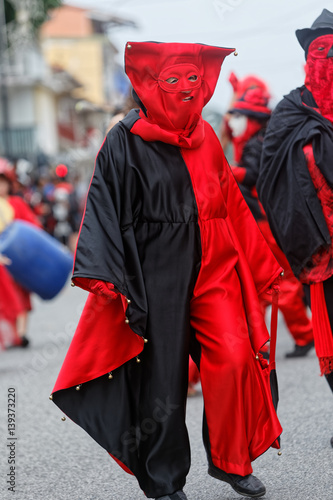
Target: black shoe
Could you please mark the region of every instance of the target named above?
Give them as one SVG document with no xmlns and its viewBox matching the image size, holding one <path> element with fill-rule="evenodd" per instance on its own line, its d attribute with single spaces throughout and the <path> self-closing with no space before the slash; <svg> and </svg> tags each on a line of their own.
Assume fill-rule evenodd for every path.
<svg viewBox="0 0 333 500">
<path fill-rule="evenodd" d="M 185 493 L 181 490 L 178 491 L 170 495 L 168 495 L 156 498 L 155 500 L 187 500 Z"/>
<path fill-rule="evenodd" d="M 208 470 L 208 474 L 217 479 L 221 480 L 230 484 L 233 489 L 238 493 L 244 496 L 256 498 L 263 496 L 266 492 L 266 489 L 262 482 L 256 477 L 251 474 L 245 476 L 241 476 L 236 474 L 231 474 L 227 473 L 220 469 L 214 466 L 209 466 Z"/>
<path fill-rule="evenodd" d="M 312 341 L 307 344 L 303 346 L 302 346 L 295 344 L 294 349 L 294 350 L 290 352 L 285 354 L 285 357 L 288 358 L 302 357 L 306 356 L 309 351 L 314 347 L 314 341 Z"/>
<path fill-rule="evenodd" d="M 29 339 L 25 336 L 23 335 L 22 337 L 18 337 L 17 340 L 15 340 L 14 344 L 7 346 L 7 349 L 10 349 L 20 347 L 27 348 L 30 343 Z"/>
<path fill-rule="evenodd" d="M 21 347 L 26 347 L 28 346 L 30 342 L 28 338 L 24 335 L 21 338 Z"/>
</svg>

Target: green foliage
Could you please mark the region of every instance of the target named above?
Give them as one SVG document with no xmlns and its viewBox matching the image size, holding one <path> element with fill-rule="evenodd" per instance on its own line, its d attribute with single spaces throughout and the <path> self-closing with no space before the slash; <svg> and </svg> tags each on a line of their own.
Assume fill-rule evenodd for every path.
<svg viewBox="0 0 333 500">
<path fill-rule="evenodd" d="M 11 2 L 9 0 L 5 0 L 4 4 L 5 8 L 5 13 L 6 23 L 8 23 L 14 20 L 15 20 L 15 9 Z"/>
<path fill-rule="evenodd" d="M 48 16 L 48 11 L 55 8 L 60 7 L 62 4 L 62 0 L 39 0 L 40 6 L 40 8 L 38 14 L 31 19 L 32 25 L 35 32 L 38 31 L 39 27 L 47 20 Z"/>
<path fill-rule="evenodd" d="M 55 8 L 59 7 L 63 4 L 62 0 L 38 0 L 38 8 L 34 9 L 31 13 L 31 18 L 30 20 L 33 32 L 37 33 L 41 25 L 47 20 L 48 16 L 48 11 Z M 11 0 L 5 0 L 5 8 L 6 22 L 8 23 L 15 20 L 16 14 L 14 1 L 13 3 Z"/>
</svg>

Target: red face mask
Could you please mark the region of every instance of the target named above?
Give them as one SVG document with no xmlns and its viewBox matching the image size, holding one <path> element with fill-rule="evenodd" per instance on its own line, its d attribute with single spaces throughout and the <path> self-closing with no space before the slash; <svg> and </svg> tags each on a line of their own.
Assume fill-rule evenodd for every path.
<svg viewBox="0 0 333 500">
<path fill-rule="evenodd" d="M 125 67 L 134 89 L 147 111 L 147 120 L 165 130 L 185 135 L 191 134 L 200 119 L 202 110 L 212 96 L 218 79 L 222 63 L 226 56 L 235 50 L 198 44 L 179 43 L 130 42 L 126 45 L 125 58 Z"/>
<path fill-rule="evenodd" d="M 178 64 L 170 66 L 162 70 L 158 79 L 158 84 L 162 91 L 161 95 L 165 112 L 176 129 L 185 129 L 190 128 L 199 120 L 203 106 L 203 95 L 200 90 L 202 82 L 200 71 L 194 64 Z"/>
<path fill-rule="evenodd" d="M 309 47 L 308 52 L 306 66 L 305 65 L 306 77 L 305 84 L 311 92 L 323 116 L 333 122 L 333 35 L 323 35 L 312 41 Z"/>
</svg>

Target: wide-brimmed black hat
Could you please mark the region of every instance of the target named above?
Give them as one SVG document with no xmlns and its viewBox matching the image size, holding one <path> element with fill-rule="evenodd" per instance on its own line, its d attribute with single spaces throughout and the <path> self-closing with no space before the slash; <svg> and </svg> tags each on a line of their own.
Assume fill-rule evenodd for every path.
<svg viewBox="0 0 333 500">
<path fill-rule="evenodd" d="M 309 46 L 313 40 L 321 36 L 329 34 L 333 34 L 333 13 L 326 9 L 323 10 L 319 17 L 315 20 L 310 28 L 307 28 L 296 30 L 296 36 L 300 44 L 305 51 L 305 57 L 307 54 Z"/>
</svg>

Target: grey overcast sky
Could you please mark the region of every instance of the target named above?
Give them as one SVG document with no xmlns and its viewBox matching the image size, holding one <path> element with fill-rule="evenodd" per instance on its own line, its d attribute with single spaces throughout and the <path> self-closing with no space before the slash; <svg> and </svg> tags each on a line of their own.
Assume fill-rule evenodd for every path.
<svg viewBox="0 0 333 500">
<path fill-rule="evenodd" d="M 236 47 L 239 57 L 228 56 L 224 62 L 215 94 L 208 105 L 224 112 L 231 96 L 231 86 L 228 81 L 229 72 L 234 71 L 239 78 L 253 73 L 265 80 L 271 89 L 273 106 L 291 89 L 301 85 L 304 79 L 304 53 L 295 36 L 295 29 L 310 27 L 324 7 L 333 12 L 333 0 L 326 1 L 318 0 L 69 0 L 64 3 L 96 10 L 102 10 L 135 21 L 139 29 L 123 28 L 114 30 L 110 36 L 119 51 L 119 62 L 122 63 L 125 43 L 129 41 L 195 42 L 228 47 Z"/>
</svg>

